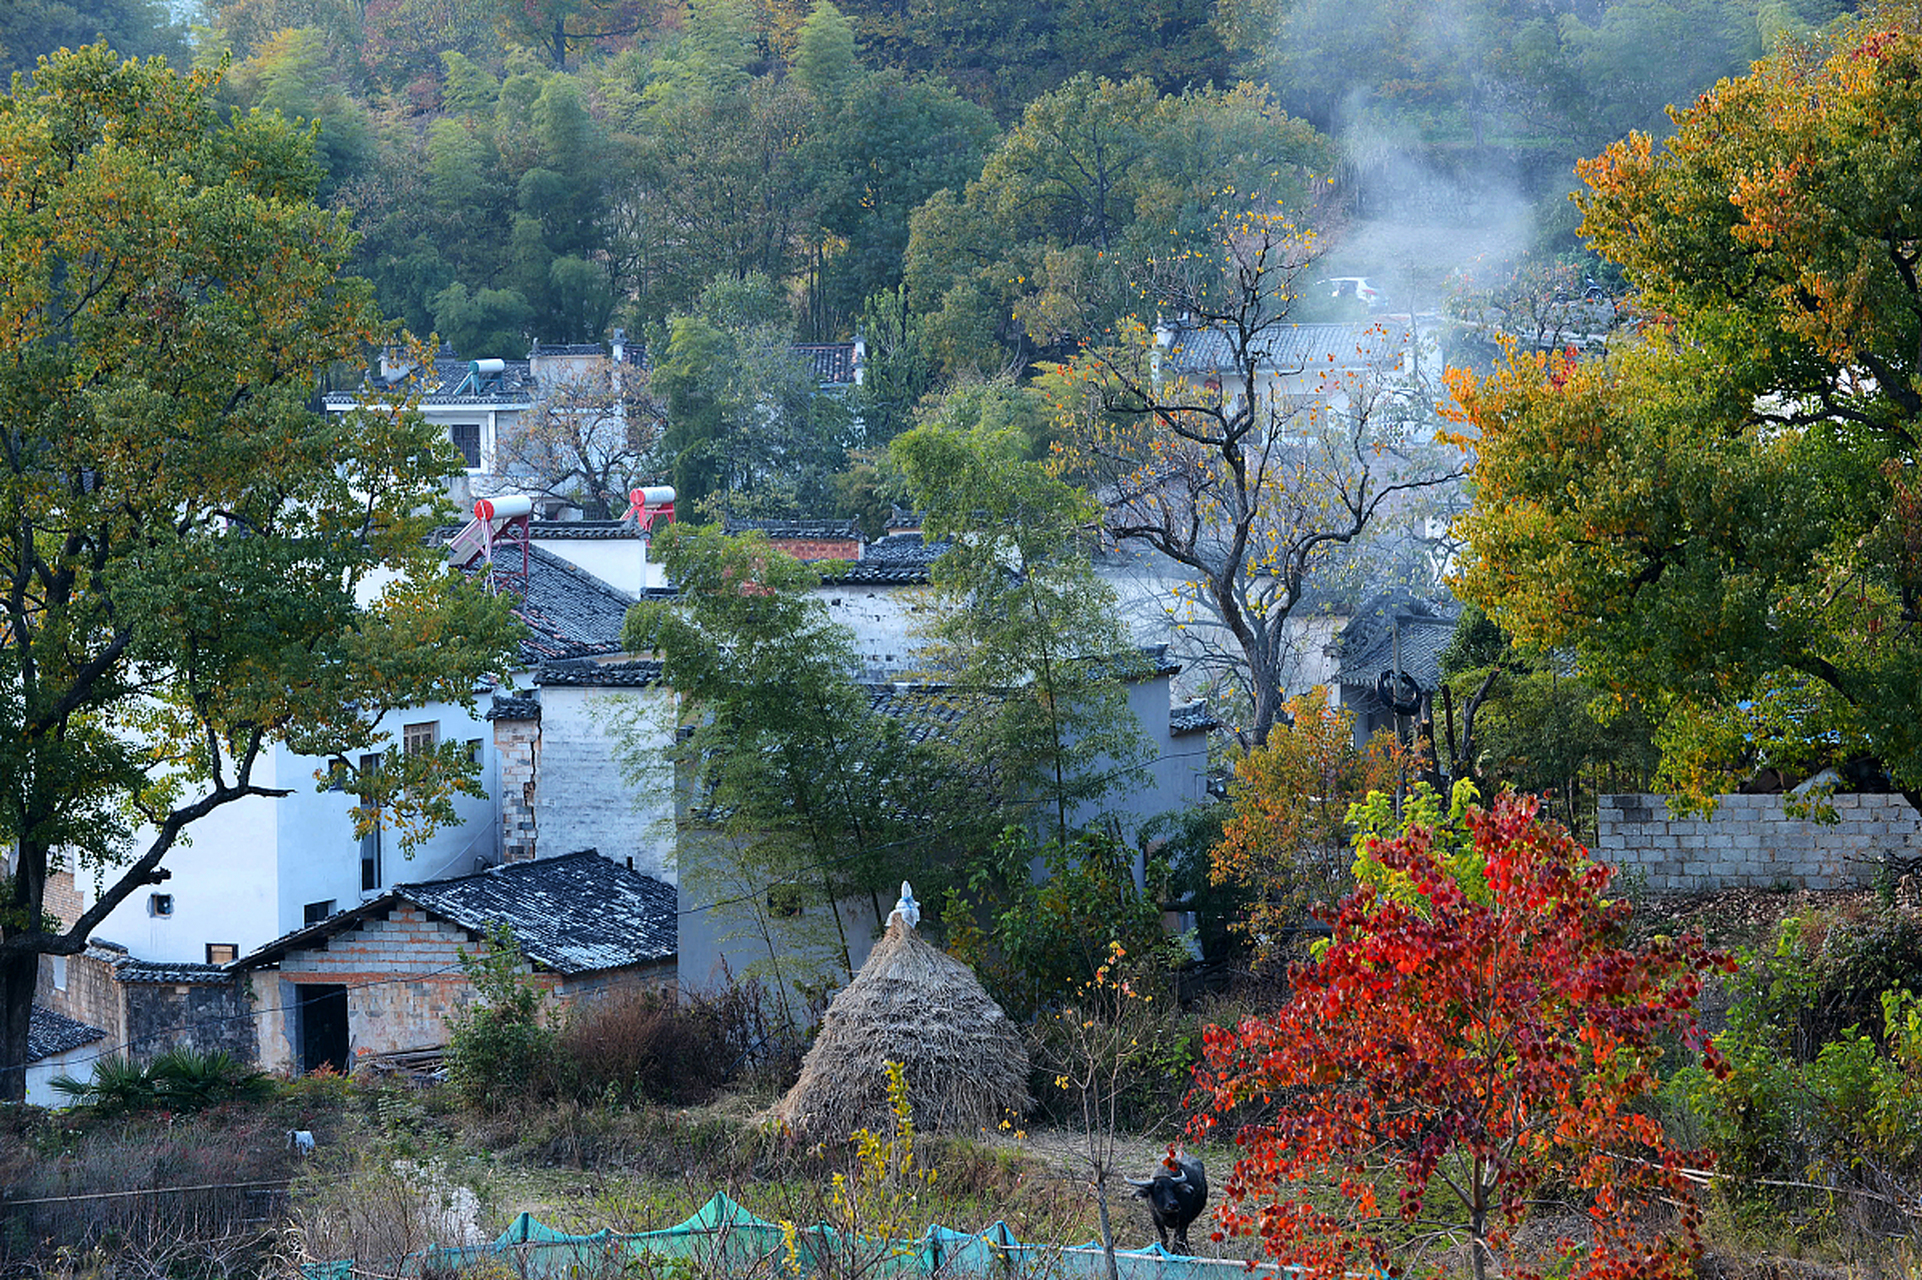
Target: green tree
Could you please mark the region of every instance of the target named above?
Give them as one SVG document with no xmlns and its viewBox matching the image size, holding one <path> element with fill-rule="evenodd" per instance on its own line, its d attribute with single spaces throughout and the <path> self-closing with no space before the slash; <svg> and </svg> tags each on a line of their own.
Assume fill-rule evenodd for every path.
<svg viewBox="0 0 1922 1280">
<path fill-rule="evenodd" d="M 826 105 L 839 105 L 858 72 L 853 28 L 841 11 L 829 0 L 819 0 L 800 30 L 792 69 L 812 97 Z"/>
<path fill-rule="evenodd" d="M 18 0 L 0 6 L 0 75 L 33 72 L 36 60 L 63 48 L 75 48 L 100 39 L 137 56 L 178 56 L 184 52 L 182 33 L 162 0 L 88 0 L 84 3 L 69 3 L 64 0 Z"/>
<path fill-rule="evenodd" d="M 122 63 L 103 44 L 52 58 L 0 108 L 0 180 L 9 217 L 0 318 L 0 508 L 8 513 L 0 539 L 0 823 L 16 852 L 0 918 L 0 1092 L 19 1099 L 38 957 L 78 953 L 104 917 L 149 882 L 190 825 L 240 799 L 287 794 L 254 772 L 271 746 L 340 761 L 380 747 L 383 713 L 434 698 L 471 706 L 475 681 L 511 662 L 517 629 L 504 602 L 465 585 L 424 542 L 453 460 L 418 417 L 393 410 L 326 419 L 310 410 L 317 375 L 383 338 L 365 284 L 338 275 L 352 242 L 344 219 L 311 203 L 318 172 L 305 137 L 275 116 L 247 115 L 219 124 L 210 76 L 178 77 L 162 63 Z M 452 817 L 451 788 L 476 785 L 462 751 L 415 755 L 384 781 L 381 799 L 409 846 Z M 43 911 L 47 877 L 59 868 L 98 870 L 101 891 L 77 920 L 55 922 Z M 367 608 L 355 596 L 391 570 L 392 581 Z"/>
<path fill-rule="evenodd" d="M 1324 137 L 1280 111 L 1265 91 L 1248 85 L 1162 97 L 1145 78 L 1118 84 L 1083 74 L 1031 103 L 962 195 L 932 198 L 914 215 L 904 271 L 908 289 L 928 316 L 929 340 L 953 373 L 971 366 L 987 373 L 1028 364 L 1040 350 L 1068 355 L 1079 341 L 1092 341 L 1140 302 L 1129 273 L 1146 258 L 1211 247 L 1221 205 L 1243 198 L 1299 206 L 1308 190 L 1307 174 L 1333 162 Z"/>
<path fill-rule="evenodd" d="M 865 898 L 877 927 L 885 922 L 882 893 L 903 879 L 903 837 L 924 806 L 908 780 L 912 754 L 897 725 L 873 712 L 868 692 L 853 680 L 855 665 L 850 634 L 828 620 L 823 603 L 810 594 L 821 573 L 770 547 L 762 534 L 728 537 L 716 529 L 676 524 L 655 539 L 654 548 L 680 591 L 677 600 L 642 602 L 630 613 L 623 636 L 629 650 L 659 652 L 665 681 L 678 693 L 688 733 L 671 748 L 688 794 L 686 825 L 716 836 L 697 878 L 748 888 L 748 904 L 784 986 L 798 975 L 778 970 L 788 949 L 771 914 L 797 914 L 805 903 L 835 925 L 829 946 L 843 978 L 850 977 L 848 901 Z M 652 726 L 628 735 L 630 759 L 637 762 Z"/>
<path fill-rule="evenodd" d="M 716 506 L 746 516 L 798 515 L 826 509 L 831 499 L 828 478 L 846 468 L 848 406 L 820 389 L 808 364 L 794 353 L 784 300 L 768 278 L 753 274 L 743 281 L 719 279 L 703 293 L 698 313 L 673 317 L 652 382 L 666 413 L 663 447 L 672 462 L 675 488 L 687 504 Z"/>
<path fill-rule="evenodd" d="M 1437 751 L 1452 753 L 1443 763 L 1451 777 L 1473 779 L 1485 795 L 1504 788 L 1552 796 L 1571 832 L 1593 831 L 1593 812 L 1588 800 L 1601 793 L 1644 790 L 1659 761 L 1649 724 L 1636 703 L 1615 699 L 1580 673 L 1566 655 L 1535 655 L 1522 650 L 1474 604 L 1464 609 L 1453 641 L 1440 657 L 1455 719 L 1438 731 Z"/>
<path fill-rule="evenodd" d="M 939 616 L 925 664 L 970 706 L 952 744 L 965 758 L 991 767 L 991 787 L 1032 827 L 1052 826 L 1057 844 L 1066 846 L 1071 823 L 1087 822 L 1102 801 L 1126 788 L 1149 751 L 1127 703 L 1126 680 L 1144 667 L 1142 656 L 1120 623 L 1112 590 L 1094 574 L 1084 544 L 1099 515 L 1093 500 L 1028 459 L 1032 441 L 975 413 L 964 396 L 956 404 L 895 440 L 890 453 L 908 479 L 928 537 L 952 540 L 932 572 Z M 1019 392 L 1005 385 L 988 391 L 995 398 Z"/>
<path fill-rule="evenodd" d="M 339 50 L 320 27 L 291 27 L 280 30 L 260 44 L 250 57 L 234 66 L 223 81 L 223 88 L 241 108 L 277 112 L 295 124 L 316 127 L 315 152 L 325 174 L 318 193 L 325 201 L 350 182 L 373 160 L 373 143 L 367 110 L 352 94 L 352 50 Z"/>
<path fill-rule="evenodd" d="M 1518 355 L 1487 381 L 1459 378 L 1455 394 L 1479 433 L 1476 508 L 1468 520 L 1461 591 L 1530 649 L 1568 648 L 1605 687 L 1638 695 L 1656 719 L 1665 786 L 1705 796 L 1762 764 L 1806 770 L 1857 753 L 1873 756 L 1912 800 L 1922 799 L 1922 731 L 1913 712 L 1922 669 L 1914 622 L 1922 607 L 1922 489 L 1916 481 L 1922 402 L 1922 292 L 1910 247 L 1922 236 L 1907 174 L 1922 162 L 1922 140 L 1910 126 L 1921 107 L 1922 41 L 1911 18 L 1882 13 L 1841 34 L 1831 55 L 1791 47 L 1684 111 L 1665 147 L 1637 134 L 1585 165 L 1584 232 L 1637 285 L 1644 308 L 1669 320 L 1603 361 L 1575 365 Z"/>
<path fill-rule="evenodd" d="M 650 26 L 655 9 L 641 0 L 506 0 L 495 7 L 497 29 L 508 39 L 541 53 L 556 71 L 566 70 L 569 52 L 598 47 L 602 42 L 630 37 Z"/>
</svg>

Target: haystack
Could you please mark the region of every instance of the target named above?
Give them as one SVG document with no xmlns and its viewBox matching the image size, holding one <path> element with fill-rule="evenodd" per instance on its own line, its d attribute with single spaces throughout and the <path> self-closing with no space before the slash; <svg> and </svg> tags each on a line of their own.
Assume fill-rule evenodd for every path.
<svg viewBox="0 0 1922 1280">
<path fill-rule="evenodd" d="M 863 1127 L 885 1133 L 889 1122 L 885 1062 L 902 1062 L 917 1129 L 973 1132 L 1024 1112 L 1033 1103 L 1027 1089 L 1028 1061 L 1021 1036 L 967 966 L 921 939 L 897 911 L 861 970 L 828 1007 L 820 1033 L 804 1058 L 799 1078 L 774 1113 L 794 1131 L 814 1139 L 840 1139 Z"/>
</svg>

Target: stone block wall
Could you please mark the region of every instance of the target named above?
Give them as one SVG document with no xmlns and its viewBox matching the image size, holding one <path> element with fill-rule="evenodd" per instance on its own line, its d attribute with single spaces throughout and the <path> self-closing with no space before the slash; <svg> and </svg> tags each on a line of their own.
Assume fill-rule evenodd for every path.
<svg viewBox="0 0 1922 1280">
<path fill-rule="evenodd" d="M 1639 877 L 1654 892 L 1686 892 L 1731 887 L 1769 888 L 1784 885 L 1815 890 L 1867 887 L 1889 855 L 1906 858 L 1922 857 L 1922 817 L 1900 794 L 1838 794 L 1829 798 L 1837 820 L 1830 822 L 1785 816 L 1782 795 L 1724 795 L 1710 817 L 1672 818 L 1663 795 L 1629 794 L 1600 796 L 1595 856 Z"/>
<path fill-rule="evenodd" d="M 227 1051 L 243 1062 L 254 1062 L 258 1048 L 249 989 L 234 977 L 213 982 L 180 983 L 133 982 L 124 984 L 128 1054 L 137 1060 L 149 1060 L 171 1048 L 180 1047 L 202 1052 Z"/>
</svg>

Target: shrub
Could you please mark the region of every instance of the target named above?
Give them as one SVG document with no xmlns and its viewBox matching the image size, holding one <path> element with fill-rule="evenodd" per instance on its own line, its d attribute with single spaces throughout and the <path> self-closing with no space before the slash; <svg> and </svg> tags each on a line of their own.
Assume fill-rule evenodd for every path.
<svg viewBox="0 0 1922 1280">
<path fill-rule="evenodd" d="M 967 891 L 950 890 L 941 917 L 950 952 L 973 969 L 987 991 L 1011 1017 L 1025 1018 L 1049 1007 L 1063 993 L 1082 988 L 1109 959 L 1111 945 L 1118 944 L 1139 963 L 1165 971 L 1178 966 L 1186 956 L 1163 932 L 1160 906 L 1138 888 L 1133 875 L 1134 851 L 1118 840 L 1095 830 L 1078 833 L 1066 848 L 1057 842 L 1038 843 L 1021 829 L 1008 828 L 970 874 Z M 1038 858 L 1048 867 L 1048 877 L 1037 883 L 1031 869 Z M 1166 879 L 1165 867 L 1151 869 L 1150 881 Z"/>
<path fill-rule="evenodd" d="M 758 1005 L 751 991 L 736 986 L 715 997 L 700 997 L 682 1005 L 671 995 L 648 993 L 628 995 L 577 1010 L 557 1037 L 557 1067 L 571 1092 L 583 1102 L 598 1099 L 681 1104 L 699 1103 L 711 1097 L 756 1040 Z"/>
<path fill-rule="evenodd" d="M 1669 1088 L 1720 1153 L 1724 1196 L 1745 1216 L 1772 1215 L 1782 1208 L 1836 1209 L 1858 1228 L 1878 1231 L 1903 1224 L 1902 1212 L 1922 1172 L 1922 1002 L 1908 990 L 1922 973 L 1922 928 L 1915 920 L 1883 910 L 1816 912 L 1780 923 L 1771 954 L 1747 954 L 1733 986 L 1728 1028 L 1715 1041 L 1730 1069 L 1725 1079 L 1694 1070 L 1681 1073 Z"/>
<path fill-rule="evenodd" d="M 487 951 L 474 955 L 460 952 L 462 965 L 480 1002 L 452 1019 L 447 1059 L 449 1082 L 466 1105 L 490 1110 L 552 1093 L 556 1033 L 542 1021 L 545 992 L 528 978 L 528 964 L 510 929 L 500 924 L 490 930 Z"/>
<path fill-rule="evenodd" d="M 118 1056 L 97 1059 L 90 1079 L 84 1082 L 64 1075 L 51 1081 L 53 1088 L 74 1100 L 77 1105 L 87 1105 L 102 1113 L 127 1113 L 148 1110 L 189 1112 L 230 1101 L 264 1096 L 273 1090 L 271 1079 L 223 1050 L 205 1051 L 175 1046 L 143 1065 Z"/>
</svg>

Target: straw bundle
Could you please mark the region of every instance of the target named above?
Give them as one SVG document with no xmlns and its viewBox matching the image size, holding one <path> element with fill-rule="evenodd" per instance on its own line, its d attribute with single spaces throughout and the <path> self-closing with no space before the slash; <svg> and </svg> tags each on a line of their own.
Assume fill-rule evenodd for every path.
<svg viewBox="0 0 1922 1280">
<path fill-rule="evenodd" d="M 820 1033 L 803 1060 L 800 1076 L 774 1113 L 794 1131 L 816 1139 L 843 1138 L 862 1126 L 884 1133 L 889 1122 L 885 1062 L 902 1062 L 918 1129 L 964 1131 L 996 1126 L 1011 1112 L 1018 1116 L 1033 1103 L 1027 1091 L 1028 1060 L 1020 1035 L 967 966 L 919 938 L 896 914 L 860 971 L 828 1008 Z"/>
</svg>

